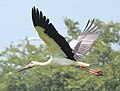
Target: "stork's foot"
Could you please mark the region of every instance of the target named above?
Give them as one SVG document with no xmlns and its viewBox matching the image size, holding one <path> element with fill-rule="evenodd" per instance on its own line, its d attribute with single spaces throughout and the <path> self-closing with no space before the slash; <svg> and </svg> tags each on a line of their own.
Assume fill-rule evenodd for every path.
<svg viewBox="0 0 120 91">
<path fill-rule="evenodd" d="M 103 72 L 100 70 L 96 70 L 85 67 L 79 67 L 82 69 L 93 74 L 97 76 L 103 76 Z"/>
<path fill-rule="evenodd" d="M 100 70 L 95 70 L 91 69 L 93 70 L 90 69 L 90 71 L 87 71 L 97 76 L 103 76 L 103 72 Z"/>
<path fill-rule="evenodd" d="M 103 76 L 103 72 L 100 70 L 96 70 L 92 72 L 94 75 L 99 76 Z"/>
</svg>

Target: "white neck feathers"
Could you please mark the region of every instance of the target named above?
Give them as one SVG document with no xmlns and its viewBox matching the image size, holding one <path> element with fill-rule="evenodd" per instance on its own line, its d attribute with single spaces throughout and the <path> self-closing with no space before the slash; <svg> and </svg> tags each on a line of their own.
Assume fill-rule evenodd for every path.
<svg viewBox="0 0 120 91">
<path fill-rule="evenodd" d="M 47 65 L 52 63 L 50 62 L 54 61 L 50 58 L 48 61 L 44 62 L 36 62 L 36 65 Z"/>
</svg>

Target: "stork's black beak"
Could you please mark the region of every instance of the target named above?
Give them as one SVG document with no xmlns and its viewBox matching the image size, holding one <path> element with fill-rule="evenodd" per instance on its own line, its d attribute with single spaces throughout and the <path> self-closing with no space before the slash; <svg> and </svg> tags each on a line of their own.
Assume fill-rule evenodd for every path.
<svg viewBox="0 0 120 91">
<path fill-rule="evenodd" d="M 24 71 L 24 70 L 32 68 L 32 67 L 28 65 L 23 68 L 17 71 L 19 72 Z"/>
</svg>

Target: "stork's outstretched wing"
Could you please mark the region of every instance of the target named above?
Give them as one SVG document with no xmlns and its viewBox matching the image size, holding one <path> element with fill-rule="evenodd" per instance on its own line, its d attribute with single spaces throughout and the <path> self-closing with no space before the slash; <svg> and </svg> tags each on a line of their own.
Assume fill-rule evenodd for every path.
<svg viewBox="0 0 120 91">
<path fill-rule="evenodd" d="M 84 55 L 88 53 L 92 47 L 92 43 L 93 44 L 95 40 L 97 40 L 99 36 L 102 32 L 103 31 L 99 30 L 100 25 L 99 27 L 98 23 L 96 24 L 94 24 L 94 18 L 92 21 L 88 20 L 87 24 L 84 30 L 77 39 L 78 40 L 74 40 L 70 42 L 70 44 L 72 48 L 75 55 L 74 56 L 77 61 L 79 59 L 80 61 L 80 57 L 76 56 L 79 55 Z"/>
<path fill-rule="evenodd" d="M 54 52 L 54 56 L 56 54 L 58 56 L 64 56 L 72 60 L 75 60 L 73 56 L 74 54 L 72 51 L 72 50 L 67 42 L 64 38 L 64 37 L 61 36 L 57 31 L 52 24 L 53 23 L 49 23 L 49 19 L 44 16 L 41 11 L 39 13 L 39 10 L 37 8 L 33 7 L 32 10 L 32 16 L 33 24 L 38 33 L 40 38 L 45 42 L 49 49 L 49 50 L 51 53 L 52 55 Z"/>
</svg>

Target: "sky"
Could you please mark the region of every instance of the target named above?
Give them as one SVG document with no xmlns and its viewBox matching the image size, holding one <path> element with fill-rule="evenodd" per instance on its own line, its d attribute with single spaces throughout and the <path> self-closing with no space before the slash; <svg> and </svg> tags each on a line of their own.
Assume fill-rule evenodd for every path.
<svg viewBox="0 0 120 91">
<path fill-rule="evenodd" d="M 38 35 L 33 26 L 31 16 L 31 10 L 33 6 L 35 6 L 41 10 L 45 16 L 47 16 L 61 35 L 65 36 L 67 32 L 64 23 L 64 18 L 66 17 L 71 19 L 74 21 L 78 21 L 80 24 L 80 28 L 83 29 L 88 19 L 97 18 L 98 18 L 106 23 L 107 23 L 112 20 L 116 22 L 120 22 L 120 0 L 0 0 L 0 51 L 2 51 L 3 50 L 13 42 L 15 44 L 21 43 L 21 39 L 22 40 L 26 38 L 26 36 L 31 37 L 38 37 Z"/>
</svg>

